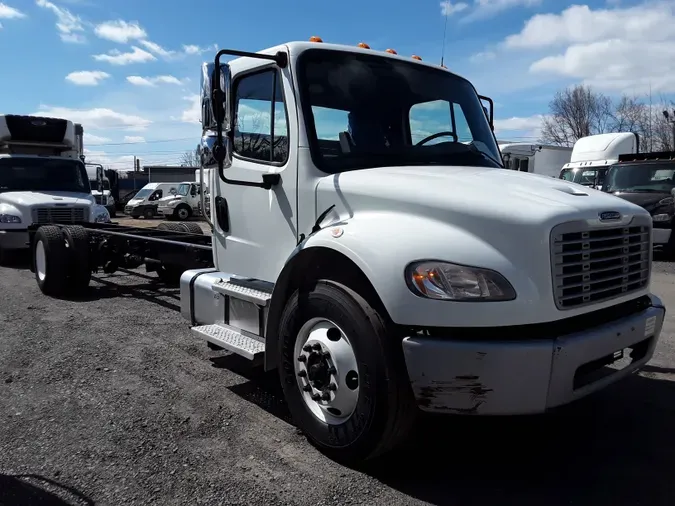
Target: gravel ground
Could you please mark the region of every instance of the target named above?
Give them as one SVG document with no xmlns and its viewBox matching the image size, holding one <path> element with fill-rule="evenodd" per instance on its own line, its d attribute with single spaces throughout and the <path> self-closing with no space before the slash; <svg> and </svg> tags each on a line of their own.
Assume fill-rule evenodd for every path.
<svg viewBox="0 0 675 506">
<path fill-rule="evenodd" d="M 153 277 L 138 273 L 96 276 L 86 301 L 52 300 L 41 295 L 31 273 L 24 266 L 0 267 L 0 284 L 5 292 L 0 310 L 0 505 L 235 504 L 239 505 L 424 504 L 613 505 L 618 504 L 671 505 L 675 503 L 675 355 L 673 314 L 668 318 L 656 356 L 646 371 L 575 405 L 546 416 L 503 419 L 423 418 L 412 441 L 395 454 L 361 469 L 347 469 L 324 458 L 291 426 L 273 374 L 265 374 L 235 357 L 211 351 L 192 337 L 178 311 L 178 290 L 157 287 Z M 675 299 L 675 267 L 658 261 L 655 265 L 653 288 L 671 308 Z"/>
</svg>

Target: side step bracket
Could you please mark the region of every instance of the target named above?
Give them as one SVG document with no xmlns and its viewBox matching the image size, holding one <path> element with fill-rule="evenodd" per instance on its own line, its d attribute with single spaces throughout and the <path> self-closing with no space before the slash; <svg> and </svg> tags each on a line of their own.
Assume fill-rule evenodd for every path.
<svg viewBox="0 0 675 506">
<path fill-rule="evenodd" d="M 243 283 L 233 277 L 228 280 L 224 279 L 212 285 L 214 291 L 226 296 L 246 301 L 262 307 L 266 307 L 272 296 L 271 290 L 267 291 L 263 285 L 252 282 Z"/>
<path fill-rule="evenodd" d="M 205 325 L 193 327 L 190 329 L 195 335 L 215 345 L 253 361 L 263 357 L 265 347 L 264 343 L 254 338 L 244 334 L 230 327 L 218 324 Z"/>
</svg>

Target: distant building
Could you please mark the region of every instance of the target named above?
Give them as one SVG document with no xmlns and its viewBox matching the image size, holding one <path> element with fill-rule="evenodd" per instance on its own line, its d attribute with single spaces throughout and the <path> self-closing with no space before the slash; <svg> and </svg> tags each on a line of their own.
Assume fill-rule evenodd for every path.
<svg viewBox="0 0 675 506">
<path fill-rule="evenodd" d="M 195 175 L 195 171 L 199 169 L 199 167 L 182 166 L 143 166 L 143 171 L 147 173 L 150 182 L 171 182 L 194 181 Z"/>
</svg>

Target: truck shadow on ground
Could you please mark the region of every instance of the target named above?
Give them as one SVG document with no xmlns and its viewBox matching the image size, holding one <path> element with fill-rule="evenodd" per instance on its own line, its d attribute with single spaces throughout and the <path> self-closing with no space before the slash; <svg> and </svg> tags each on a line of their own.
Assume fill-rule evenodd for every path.
<svg viewBox="0 0 675 506">
<path fill-rule="evenodd" d="M 72 488 L 38 475 L 8 475 L 0 474 L 0 505 L 15 506 L 33 506 L 37 505 L 46 506 L 93 506 L 95 502 L 80 492 Z"/>
<path fill-rule="evenodd" d="M 606 390 L 546 415 L 502 418 L 448 417 L 422 415 L 410 440 L 396 451 L 358 468 L 390 487 L 413 498 L 437 505 L 483 504 L 488 505 L 628 505 L 673 506 L 675 499 L 675 382 L 638 376 L 631 376 Z M 267 373 L 237 356 L 227 355 L 210 359 L 215 367 L 226 368 L 246 378 L 245 382 L 229 388 L 232 392 L 287 422 L 292 423 L 275 372 Z M 671 375 L 673 370 L 647 366 L 644 371 Z"/>
</svg>

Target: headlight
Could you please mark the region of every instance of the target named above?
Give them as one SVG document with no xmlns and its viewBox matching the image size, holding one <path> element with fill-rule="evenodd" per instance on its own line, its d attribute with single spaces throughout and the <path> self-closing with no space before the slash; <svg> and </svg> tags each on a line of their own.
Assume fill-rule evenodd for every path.
<svg viewBox="0 0 675 506">
<path fill-rule="evenodd" d="M 20 216 L 13 215 L 7 214 L 0 214 L 0 223 L 21 223 L 22 221 Z"/>
<path fill-rule="evenodd" d="M 454 301 L 506 301 L 516 299 L 515 291 L 509 282 L 500 274 L 492 270 L 437 261 L 425 261 L 410 264 L 406 270 L 406 279 L 408 286 L 412 292 L 419 296 L 432 299 Z"/>
<path fill-rule="evenodd" d="M 672 216 L 668 214 L 659 214 L 652 216 L 653 221 L 656 222 L 663 222 L 671 220 Z"/>
<path fill-rule="evenodd" d="M 675 203 L 675 199 L 672 197 L 667 197 L 658 202 L 658 205 L 664 205 L 662 206 L 668 205 L 672 205 Z"/>
<path fill-rule="evenodd" d="M 94 218 L 94 222 L 97 223 L 107 223 L 111 221 L 110 219 L 110 215 L 106 212 L 107 213 L 101 213 L 97 214 Z"/>
</svg>

